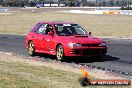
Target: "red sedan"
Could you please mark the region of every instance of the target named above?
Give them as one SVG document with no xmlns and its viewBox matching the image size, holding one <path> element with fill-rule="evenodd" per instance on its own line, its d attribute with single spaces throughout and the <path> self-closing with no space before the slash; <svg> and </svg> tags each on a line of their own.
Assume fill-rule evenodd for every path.
<svg viewBox="0 0 132 88">
<path fill-rule="evenodd" d="M 65 22 L 40 22 L 36 24 L 28 34 L 27 33 L 25 44 L 26 42 L 26 47 L 28 50 L 29 55 L 33 56 L 37 52 L 41 53 L 45 53 L 53 55 L 56 55 L 57 60 L 62 60 L 67 56 L 80 56 L 95 57 L 99 57 L 99 58 L 106 55 L 107 49 L 106 42 L 101 39 L 91 36 L 91 35 L 90 31 L 89 33 L 83 28 L 79 25 L 75 23 Z"/>
</svg>

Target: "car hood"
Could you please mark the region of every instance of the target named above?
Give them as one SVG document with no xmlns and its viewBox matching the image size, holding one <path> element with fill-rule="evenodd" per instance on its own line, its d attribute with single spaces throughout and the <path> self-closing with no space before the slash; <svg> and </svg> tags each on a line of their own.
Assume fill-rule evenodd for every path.
<svg viewBox="0 0 132 88">
<path fill-rule="evenodd" d="M 104 42 L 102 39 L 96 37 L 84 35 L 78 35 L 74 36 L 64 36 L 66 37 L 62 39 L 66 41 L 65 42 L 69 43 L 70 42 L 84 44 L 98 44 Z"/>
</svg>

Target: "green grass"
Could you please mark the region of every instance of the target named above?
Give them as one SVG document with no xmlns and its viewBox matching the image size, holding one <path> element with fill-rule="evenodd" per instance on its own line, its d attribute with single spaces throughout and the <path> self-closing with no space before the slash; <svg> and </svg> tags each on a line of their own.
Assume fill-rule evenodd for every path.
<svg viewBox="0 0 132 88">
<path fill-rule="evenodd" d="M 100 36 L 107 36 L 124 37 L 131 37 L 132 35 L 132 28 L 131 24 L 132 22 L 132 18 L 131 16 L 119 15 L 96 15 L 78 14 L 61 13 L 59 12 L 41 12 L 35 13 L 27 12 L 23 12 L 19 11 L 21 12 L 15 12 L 14 14 L 8 15 L 0 15 L 0 33 L 15 34 L 26 34 L 31 28 L 34 24 L 40 21 L 69 21 L 81 24 L 87 31 L 91 31 L 93 35 Z"/>
<path fill-rule="evenodd" d="M 79 84 L 78 79 L 80 76 L 81 75 L 71 72 L 65 71 L 54 69 L 49 67 L 41 66 L 32 65 L 24 62 L 23 62 L 5 61 L 0 61 L 0 88 L 84 88 Z M 123 86 L 93 86 L 89 86 L 85 88 L 129 88 L 131 87 Z M 93 77 L 90 77 L 90 79 L 93 79 Z"/>
<path fill-rule="evenodd" d="M 0 87 L 3 88 L 12 88 L 10 87 L 15 88 L 81 88 L 81 87 L 78 82 L 78 78 L 80 75 L 78 74 L 74 74 L 76 73 L 69 72 L 58 70 L 57 70 L 50 68 L 42 66 L 33 66 L 26 64 L 22 63 L 8 62 L 0 61 Z"/>
</svg>

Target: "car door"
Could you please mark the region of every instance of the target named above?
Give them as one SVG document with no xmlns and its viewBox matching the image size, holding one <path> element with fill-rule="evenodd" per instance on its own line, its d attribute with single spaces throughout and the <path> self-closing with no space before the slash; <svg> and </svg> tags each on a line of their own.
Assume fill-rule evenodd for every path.
<svg viewBox="0 0 132 88">
<path fill-rule="evenodd" d="M 46 47 L 42 45 L 46 43 L 45 38 L 46 34 L 45 36 L 45 32 L 47 24 L 42 24 L 35 30 L 34 34 L 33 38 L 34 36 L 34 39 L 35 43 L 34 41 L 36 50 L 39 50 L 37 51 L 42 52 L 46 50 L 45 48 Z"/>
<path fill-rule="evenodd" d="M 46 34 L 45 33 L 45 37 L 44 41 L 46 42 L 42 42 L 42 46 L 45 46 L 42 48 L 45 48 L 46 52 L 51 54 L 54 53 L 55 53 L 55 48 L 54 50 L 55 44 L 55 36 L 53 34 L 53 36 Z M 54 27 L 52 32 L 54 33 Z M 49 25 L 51 25 L 50 23 Z"/>
</svg>

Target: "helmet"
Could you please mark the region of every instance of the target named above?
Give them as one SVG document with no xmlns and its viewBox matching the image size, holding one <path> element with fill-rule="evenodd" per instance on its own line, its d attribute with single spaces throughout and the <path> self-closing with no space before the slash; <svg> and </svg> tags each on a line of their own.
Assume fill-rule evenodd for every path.
<svg viewBox="0 0 132 88">
<path fill-rule="evenodd" d="M 47 27 L 48 29 L 53 30 L 53 26 L 48 24 Z"/>
</svg>

